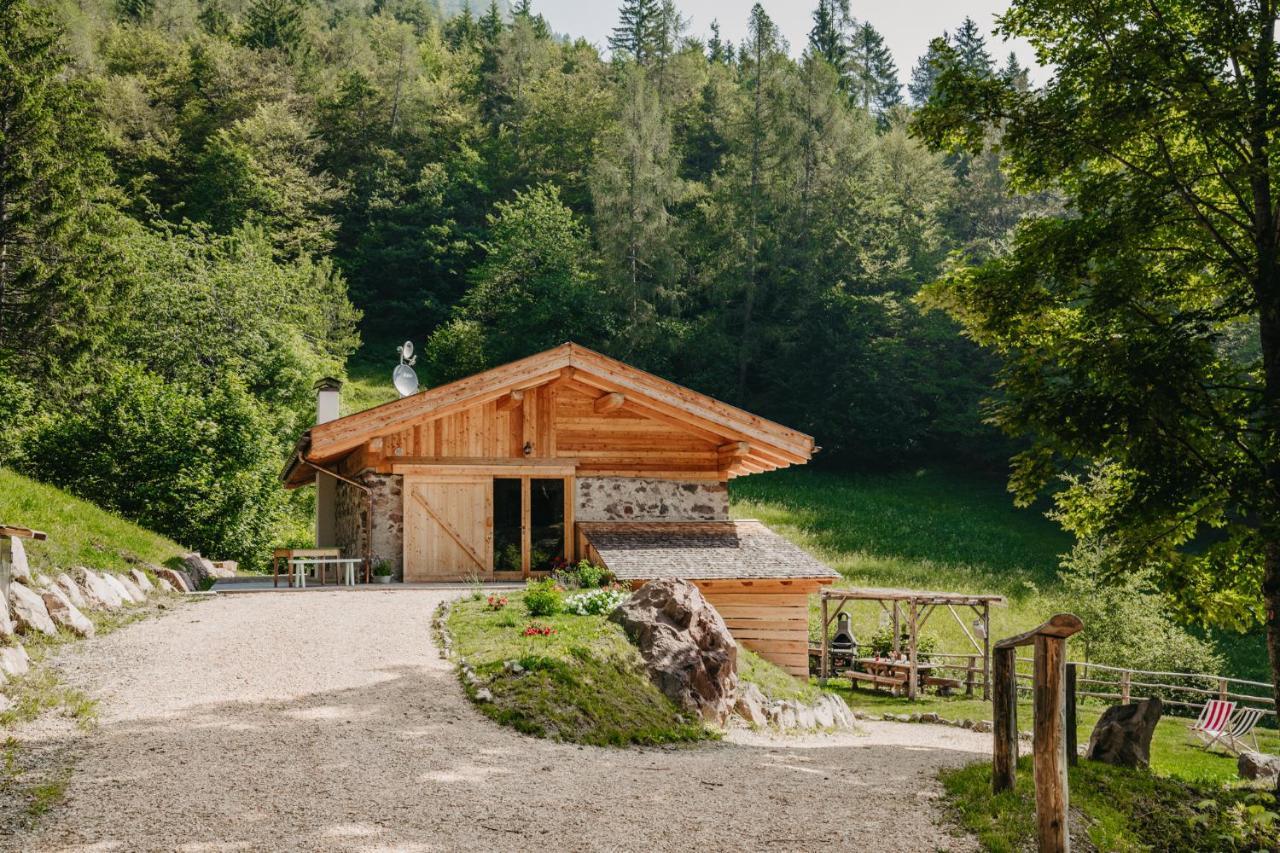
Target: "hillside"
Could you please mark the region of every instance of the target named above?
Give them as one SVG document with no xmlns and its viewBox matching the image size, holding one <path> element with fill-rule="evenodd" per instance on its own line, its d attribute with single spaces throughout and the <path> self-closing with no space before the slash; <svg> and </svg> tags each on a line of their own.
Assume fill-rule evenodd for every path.
<svg viewBox="0 0 1280 853">
<path fill-rule="evenodd" d="M 122 570 L 130 566 L 126 556 L 137 557 L 159 565 L 180 557 L 185 549 L 176 542 L 138 526 L 54 487 L 40 483 L 5 469 L 0 469 L 0 521 L 44 530 L 49 536 L 47 541 L 29 546 L 26 551 L 34 568 L 83 565 L 93 568 Z"/>
</svg>

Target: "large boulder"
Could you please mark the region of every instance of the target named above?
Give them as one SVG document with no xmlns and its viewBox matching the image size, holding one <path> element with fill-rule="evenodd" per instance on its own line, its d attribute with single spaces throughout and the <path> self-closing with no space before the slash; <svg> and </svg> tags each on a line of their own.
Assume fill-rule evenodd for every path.
<svg viewBox="0 0 1280 853">
<path fill-rule="evenodd" d="M 1132 768 L 1150 766 L 1150 745 L 1154 731 L 1163 711 L 1162 702 L 1158 697 L 1152 697 L 1133 704 L 1111 706 L 1103 714 L 1095 726 L 1086 749 L 1085 757 L 1095 761 Z"/>
<path fill-rule="evenodd" d="M 23 675 L 29 671 L 30 661 L 24 647 L 20 644 L 0 646 L 0 670 L 10 677 L 15 677 Z"/>
<path fill-rule="evenodd" d="M 185 555 L 183 559 L 184 567 L 194 584 L 193 589 L 205 587 L 206 582 L 224 578 L 235 577 L 235 570 L 218 566 L 197 552 L 193 552 Z"/>
<path fill-rule="evenodd" d="M 60 573 L 55 580 L 58 587 L 67 597 L 70 602 L 79 609 L 83 610 L 89 606 L 85 598 L 80 589 L 68 574 L 64 573 Z"/>
<path fill-rule="evenodd" d="M 57 634 L 57 629 L 47 610 L 41 595 L 22 584 L 15 583 L 10 585 L 9 594 L 9 605 L 12 616 L 18 630 L 23 633 L 41 633 L 52 636 Z"/>
<path fill-rule="evenodd" d="M 32 579 L 28 560 L 22 538 L 16 537 L 11 537 L 11 547 L 10 580 L 27 584 L 31 583 Z"/>
<path fill-rule="evenodd" d="M 4 589 L 0 589 L 0 641 L 3 641 L 14 636 L 16 630 L 9 613 L 8 599 L 3 590 Z"/>
<path fill-rule="evenodd" d="M 171 593 L 177 592 L 177 590 L 168 580 L 163 577 L 157 577 L 157 584 L 160 592 Z"/>
<path fill-rule="evenodd" d="M 122 604 L 130 604 L 135 602 L 134 598 L 113 572 L 103 570 L 98 575 L 106 585 L 112 589 Z"/>
<path fill-rule="evenodd" d="M 91 608 L 104 609 L 109 611 L 119 609 L 123 604 L 123 600 L 114 587 L 106 582 L 102 576 L 88 568 L 80 568 L 78 572 L 80 585 L 88 604 Z"/>
<path fill-rule="evenodd" d="M 96 631 L 94 624 L 75 606 L 61 589 L 56 586 L 42 592 L 41 596 L 51 619 L 56 625 L 65 628 L 81 637 L 93 637 Z"/>
<path fill-rule="evenodd" d="M 650 677 L 659 689 L 684 710 L 697 714 L 705 721 L 723 725 L 733 709 L 738 685 L 736 669 L 737 647 L 719 613 L 708 603 L 694 584 L 680 579 L 662 579 L 647 583 L 614 611 L 610 618 L 623 627 L 644 658 Z"/>
<path fill-rule="evenodd" d="M 135 585 L 145 594 L 153 591 L 155 587 L 145 573 L 136 568 L 129 570 L 128 575 Z"/>
<path fill-rule="evenodd" d="M 158 568 L 155 571 L 159 579 L 166 580 L 177 590 L 184 593 L 194 591 L 195 587 L 186 573 L 166 568 Z"/>
<path fill-rule="evenodd" d="M 1238 757 L 1238 771 L 1241 778 L 1249 780 L 1261 781 L 1270 787 L 1274 787 L 1280 780 L 1280 757 L 1252 751 L 1244 751 Z"/>
<path fill-rule="evenodd" d="M 129 598 L 135 603 L 144 603 L 146 600 L 146 595 L 133 581 L 129 576 L 122 574 L 114 574 L 112 576 L 126 592 Z"/>
</svg>

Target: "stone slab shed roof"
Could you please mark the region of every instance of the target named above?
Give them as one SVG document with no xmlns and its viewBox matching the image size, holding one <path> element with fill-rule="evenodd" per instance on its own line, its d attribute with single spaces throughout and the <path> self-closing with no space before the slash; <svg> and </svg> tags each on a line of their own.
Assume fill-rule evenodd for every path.
<svg viewBox="0 0 1280 853">
<path fill-rule="evenodd" d="M 579 529 L 601 562 L 620 580 L 649 580 L 671 577 L 692 580 L 737 579 L 787 579 L 810 578 L 830 581 L 839 577 L 836 572 L 758 521 L 740 520 L 727 522 L 579 523 Z"/>
</svg>

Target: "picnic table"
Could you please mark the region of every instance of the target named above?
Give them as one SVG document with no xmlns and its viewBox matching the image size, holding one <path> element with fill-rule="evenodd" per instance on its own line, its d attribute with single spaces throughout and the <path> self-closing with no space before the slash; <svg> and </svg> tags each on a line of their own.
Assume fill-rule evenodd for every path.
<svg viewBox="0 0 1280 853">
<path fill-rule="evenodd" d="M 869 682 L 877 687 L 886 686 L 896 692 L 904 692 L 910 675 L 910 661 L 878 658 L 859 658 L 856 662 L 860 670 L 852 670 L 843 674 L 851 680 Z M 934 666 L 928 663 L 918 662 L 916 666 L 917 678 L 922 685 L 931 682 Z"/>
</svg>

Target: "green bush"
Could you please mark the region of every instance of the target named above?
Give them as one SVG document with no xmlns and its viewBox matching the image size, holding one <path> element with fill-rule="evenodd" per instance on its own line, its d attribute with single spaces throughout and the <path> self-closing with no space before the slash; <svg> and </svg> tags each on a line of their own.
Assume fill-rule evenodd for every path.
<svg viewBox="0 0 1280 853">
<path fill-rule="evenodd" d="M 576 566 L 566 567 L 555 572 L 553 576 L 558 583 L 567 588 L 594 589 L 605 585 L 610 579 L 611 575 L 604 567 L 596 565 L 587 560 L 581 560 Z"/>
<path fill-rule="evenodd" d="M 563 593 L 561 588 L 553 579 L 528 580 L 524 599 L 524 605 L 530 617 L 546 617 L 555 615 L 561 612 L 563 607 Z"/>
<path fill-rule="evenodd" d="M 1118 565 L 1115 551 L 1104 543 L 1080 543 L 1063 559 L 1060 574 L 1062 594 L 1058 609 L 1076 613 L 1087 627 L 1071 644 L 1082 649 L 1084 659 L 1090 662 L 1151 671 L 1218 673 L 1223 672 L 1224 662 L 1210 644 L 1192 634 L 1169 614 L 1165 599 L 1156 590 L 1154 571 L 1150 567 Z"/>
<path fill-rule="evenodd" d="M 885 625 L 872 634 L 868 642 L 870 652 L 877 656 L 887 656 L 893 649 L 892 628 Z M 920 634 L 917 645 L 917 659 L 922 662 L 928 662 L 932 654 L 937 651 L 938 643 L 936 636 L 929 634 Z M 902 654 L 906 654 L 909 647 L 910 634 L 905 628 L 901 630 L 899 641 L 899 650 Z"/>
<path fill-rule="evenodd" d="M 263 564 L 284 509 L 284 493 L 278 482 L 280 446 L 264 408 L 237 381 L 223 380 L 205 394 L 132 367 L 115 371 L 102 388 L 83 401 L 76 411 L 42 417 L 28 442 L 25 464 L 37 478 L 56 485 L 216 559 L 231 557 L 249 569 Z"/>
</svg>

